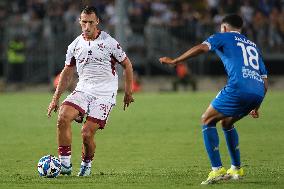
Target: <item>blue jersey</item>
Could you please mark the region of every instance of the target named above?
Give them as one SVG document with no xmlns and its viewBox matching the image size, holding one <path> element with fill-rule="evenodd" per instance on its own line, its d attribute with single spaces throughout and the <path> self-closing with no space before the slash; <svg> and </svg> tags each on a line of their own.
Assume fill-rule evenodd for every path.
<svg viewBox="0 0 284 189">
<path fill-rule="evenodd" d="M 211 36 L 206 40 L 203 43 L 208 45 L 210 50 L 216 53 L 221 59 L 223 63 L 228 76 L 228 82 L 225 88 L 228 91 L 241 94 L 242 93 L 246 93 L 255 94 L 260 96 L 264 96 L 264 83 L 262 78 L 267 78 L 267 72 L 260 52 L 255 43 L 249 40 L 244 36 L 237 32 L 226 32 L 224 33 L 217 33 Z"/>
</svg>

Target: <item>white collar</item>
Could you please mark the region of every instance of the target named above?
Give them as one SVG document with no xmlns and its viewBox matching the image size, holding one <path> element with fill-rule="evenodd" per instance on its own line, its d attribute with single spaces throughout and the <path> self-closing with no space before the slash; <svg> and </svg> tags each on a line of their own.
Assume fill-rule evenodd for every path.
<svg viewBox="0 0 284 189">
<path fill-rule="evenodd" d="M 240 34 L 240 32 L 238 31 L 229 31 L 231 32 Z"/>
</svg>

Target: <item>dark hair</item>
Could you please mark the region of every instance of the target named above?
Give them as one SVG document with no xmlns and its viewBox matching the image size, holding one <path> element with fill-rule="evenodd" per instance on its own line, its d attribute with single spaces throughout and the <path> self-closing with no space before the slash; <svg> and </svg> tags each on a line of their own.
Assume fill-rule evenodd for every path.
<svg viewBox="0 0 284 189">
<path fill-rule="evenodd" d="M 99 17 L 98 14 L 98 12 L 96 8 L 92 6 L 88 7 L 90 6 L 87 6 L 83 8 L 81 12 L 81 13 L 88 14 L 93 14 L 93 13 L 98 17 Z"/>
<path fill-rule="evenodd" d="M 222 21 L 222 23 L 226 23 L 233 27 L 233 28 L 240 29 L 242 28 L 243 24 L 243 19 L 241 18 L 242 17 L 236 14 L 230 14 L 226 16 L 225 16 Z"/>
</svg>

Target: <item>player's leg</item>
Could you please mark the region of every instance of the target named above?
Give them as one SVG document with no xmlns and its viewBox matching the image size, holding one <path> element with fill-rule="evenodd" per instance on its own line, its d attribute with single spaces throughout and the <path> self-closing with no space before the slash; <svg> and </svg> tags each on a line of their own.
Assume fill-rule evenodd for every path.
<svg viewBox="0 0 284 189">
<path fill-rule="evenodd" d="M 82 159 L 80 171 L 77 176 L 87 176 L 91 174 L 91 166 L 92 160 L 94 156 L 96 146 L 95 139 L 95 134 L 98 129 L 103 129 L 105 126 L 109 115 L 111 110 L 112 110 L 113 104 L 107 101 L 98 99 L 94 97 L 89 106 L 89 113 L 87 117 L 87 120 L 84 125 L 82 129 L 83 148 L 82 149 Z"/>
<path fill-rule="evenodd" d="M 241 178 L 244 174 L 242 167 L 241 169 L 240 153 L 239 144 L 239 140 L 238 133 L 235 127 L 234 128 L 234 123 L 241 119 L 241 117 L 227 117 L 221 120 L 221 124 L 223 129 L 227 145 L 228 150 L 231 158 L 231 167 L 232 168 L 228 169 L 225 179 L 237 179 Z"/>
<path fill-rule="evenodd" d="M 101 126 L 97 123 L 92 122 L 87 120 L 83 126 L 81 132 L 83 142 L 82 149 L 82 159 L 80 173 L 79 171 L 78 176 L 87 176 L 91 174 L 91 165 L 94 155 L 96 147 L 95 138 L 95 134 L 100 127 Z"/>
<path fill-rule="evenodd" d="M 228 149 L 231 159 L 232 166 L 237 167 L 235 168 L 240 168 L 241 164 L 240 159 L 239 140 L 238 133 L 236 129 L 233 124 L 241 118 L 238 117 L 227 117 L 223 119 L 222 118 L 221 123 L 224 133 Z"/>
<path fill-rule="evenodd" d="M 57 125 L 57 132 L 58 150 L 59 158 L 61 162 L 62 168 L 61 174 L 66 174 L 70 175 L 72 170 L 71 159 L 71 150 L 72 136 L 71 123 L 78 115 L 79 113 L 80 112 L 71 106 L 66 105 L 62 105 L 59 112 L 58 116 Z"/>
<path fill-rule="evenodd" d="M 72 140 L 72 136 L 71 123 L 79 114 L 79 111 L 72 107 L 67 105 L 62 105 L 60 108 L 59 115 L 58 113 L 57 128 L 57 137 L 58 143 L 60 146 L 64 146 L 71 145 Z"/>
<path fill-rule="evenodd" d="M 212 105 L 209 105 L 209 106 L 205 112 L 202 116 L 201 121 L 203 126 L 202 133 L 203 131 L 203 136 L 205 147 L 207 151 L 210 161 L 211 161 L 212 169 L 215 170 L 221 167 L 222 167 L 221 158 L 220 159 L 219 148 L 219 140 L 218 133 L 216 127 L 216 123 L 221 119 L 225 117 L 220 113 L 214 109 Z"/>
<path fill-rule="evenodd" d="M 202 122 L 203 128 L 202 130 L 205 147 L 212 166 L 212 170 L 209 174 L 208 179 L 204 181 L 200 184 L 210 184 L 222 179 L 226 172 L 225 168 L 222 165 L 222 164 L 219 151 L 219 140 L 218 133 L 216 127 L 216 123 L 220 120 L 224 118 L 225 116 L 214 109 L 212 105 L 209 105 L 209 106 L 203 115 L 201 120 Z"/>
<path fill-rule="evenodd" d="M 227 170 L 227 178 L 233 179 L 237 179 L 241 178 L 244 174 L 244 172 L 242 168 L 241 167 L 240 155 L 239 144 L 239 139 L 238 134 L 236 128 L 232 125 L 243 117 L 247 115 L 250 111 L 254 109 L 260 105 L 263 99 L 263 97 L 256 95 L 243 93 L 238 95 L 238 98 L 235 99 L 229 103 L 232 111 L 232 113 L 230 113 L 231 117 L 227 117 L 223 119 L 222 120 L 221 122 L 226 140 L 228 149 L 230 154 L 232 163 L 231 168 Z"/>
</svg>

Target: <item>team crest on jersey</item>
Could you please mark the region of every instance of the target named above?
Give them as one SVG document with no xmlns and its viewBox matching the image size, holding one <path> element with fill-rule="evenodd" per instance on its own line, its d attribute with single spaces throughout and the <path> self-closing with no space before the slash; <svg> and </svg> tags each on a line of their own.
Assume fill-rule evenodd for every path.
<svg viewBox="0 0 284 189">
<path fill-rule="evenodd" d="M 90 49 L 88 52 L 88 55 L 92 55 L 92 51 Z"/>
<path fill-rule="evenodd" d="M 99 50 L 103 51 L 103 50 L 105 47 L 106 46 L 102 43 L 98 44 L 98 46 Z"/>
</svg>

